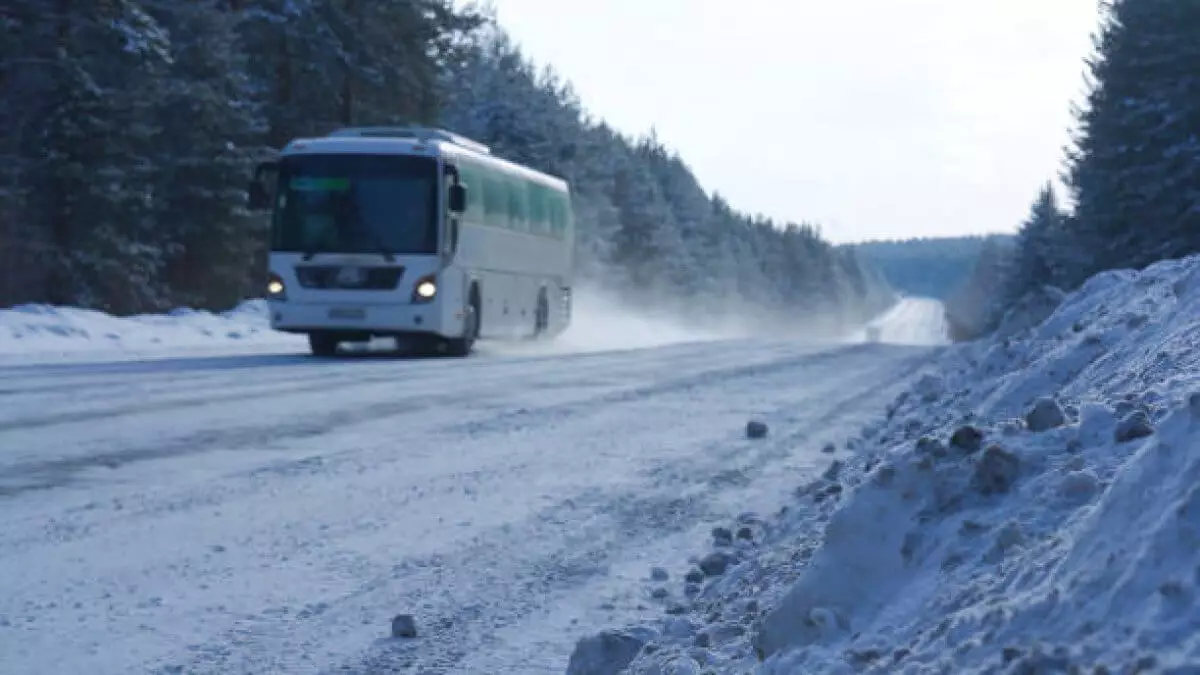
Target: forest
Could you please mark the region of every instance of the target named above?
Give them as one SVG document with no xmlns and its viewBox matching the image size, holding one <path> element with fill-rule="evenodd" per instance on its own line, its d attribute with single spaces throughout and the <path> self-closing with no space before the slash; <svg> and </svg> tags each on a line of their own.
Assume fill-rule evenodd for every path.
<svg viewBox="0 0 1200 675">
<path fill-rule="evenodd" d="M 893 294 L 879 273 L 859 260 L 854 249 L 830 245 L 812 223 L 781 223 L 751 214 L 701 186 L 683 159 L 650 133 L 632 138 L 590 115 L 569 84 L 551 68 L 534 65 L 487 12 L 441 0 L 55 0 L 45 3 L 10 3 L 0 11 L 0 116 L 8 122 L 0 152 L 0 307 L 29 303 L 83 306 L 122 315 L 186 306 L 217 310 L 260 295 L 264 275 L 267 218 L 246 211 L 245 190 L 253 162 L 269 157 L 291 139 L 361 124 L 421 124 L 442 126 L 490 145 L 494 153 L 566 178 L 572 185 L 581 277 L 634 303 L 675 308 L 705 316 L 732 314 L 790 320 L 819 315 L 840 324 L 857 322 L 893 302 Z"/>
<path fill-rule="evenodd" d="M 873 241 L 852 245 L 860 259 L 865 263 L 878 269 L 887 282 L 898 292 L 908 295 L 945 300 L 953 290 L 964 284 L 973 271 L 975 263 L 987 241 L 992 238 L 981 235 L 955 237 L 929 237 Z"/>
<path fill-rule="evenodd" d="M 1200 3 L 1171 0 L 1113 0 L 1102 4 L 1100 25 L 1094 36 L 1094 53 L 1087 58 L 1085 71 L 1086 97 L 1075 109 L 1076 126 L 1065 154 L 1062 181 L 1066 194 L 1049 179 L 1036 195 L 1012 245 L 995 244 L 984 248 L 969 280 L 948 300 L 947 313 L 955 338 L 969 339 L 989 333 L 1001 325 L 1010 309 L 1039 294 L 1053 297 L 1074 290 L 1095 273 L 1117 269 L 1141 269 L 1159 260 L 1183 257 L 1200 251 L 1200 39 Z"/>
</svg>

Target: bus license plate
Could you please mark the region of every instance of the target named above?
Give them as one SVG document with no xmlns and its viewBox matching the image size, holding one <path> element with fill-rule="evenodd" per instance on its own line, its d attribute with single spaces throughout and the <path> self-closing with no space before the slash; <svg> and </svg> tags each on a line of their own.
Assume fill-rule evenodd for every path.
<svg viewBox="0 0 1200 675">
<path fill-rule="evenodd" d="M 362 320 L 366 318 L 366 314 L 365 309 L 359 308 L 334 308 L 329 310 L 328 314 L 330 319 L 343 320 Z"/>
</svg>

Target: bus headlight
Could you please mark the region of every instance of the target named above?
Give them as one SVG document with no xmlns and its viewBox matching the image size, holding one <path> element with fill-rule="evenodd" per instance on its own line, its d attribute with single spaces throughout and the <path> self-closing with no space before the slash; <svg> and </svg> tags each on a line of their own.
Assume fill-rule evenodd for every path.
<svg viewBox="0 0 1200 675">
<path fill-rule="evenodd" d="M 414 288 L 413 301 L 418 303 L 423 302 L 428 302 L 436 296 L 438 290 L 435 277 L 434 275 L 428 275 L 418 280 Z"/>
<path fill-rule="evenodd" d="M 286 287 L 281 277 L 277 274 L 271 273 L 268 278 L 266 288 L 267 294 L 267 298 L 273 300 L 286 300 Z"/>
</svg>

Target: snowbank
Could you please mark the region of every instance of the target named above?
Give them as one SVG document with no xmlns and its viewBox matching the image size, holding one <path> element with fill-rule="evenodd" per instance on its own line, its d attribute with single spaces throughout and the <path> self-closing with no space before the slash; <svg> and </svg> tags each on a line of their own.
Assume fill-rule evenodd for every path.
<svg viewBox="0 0 1200 675">
<path fill-rule="evenodd" d="M 723 573 L 689 572 L 688 604 L 668 606 L 664 620 L 627 635 L 649 634 L 629 668 L 626 652 L 615 652 L 605 666 L 568 669 L 572 673 L 783 673 L 1200 672 L 1200 389 L 1200 261 L 1198 257 L 1158 264 L 1142 272 L 1118 271 L 1099 275 L 1065 299 L 1044 322 L 1016 334 L 947 348 L 933 369 L 844 449 L 828 448 L 834 461 L 823 477 L 797 490 L 795 502 L 734 541 L 715 539 L 712 547 L 733 562 Z"/>
<path fill-rule="evenodd" d="M 221 314 L 179 308 L 167 314 L 114 317 L 99 311 L 41 305 L 23 305 L 8 309 L 0 309 L 0 359 L 10 360 L 17 357 L 49 358 L 58 355 L 106 355 L 118 353 L 150 353 L 230 347 L 244 349 L 251 346 L 272 349 L 302 347 L 302 339 L 270 330 L 265 300 L 252 300 Z"/>
</svg>

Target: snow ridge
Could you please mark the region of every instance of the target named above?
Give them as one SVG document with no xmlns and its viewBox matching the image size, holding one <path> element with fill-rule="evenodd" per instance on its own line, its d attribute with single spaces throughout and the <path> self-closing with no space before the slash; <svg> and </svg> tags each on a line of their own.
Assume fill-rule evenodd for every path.
<svg viewBox="0 0 1200 675">
<path fill-rule="evenodd" d="M 823 476 L 797 490 L 794 503 L 758 524 L 745 540 L 714 539 L 713 550 L 730 552 L 733 562 L 722 574 L 688 573 L 690 603 L 669 607 L 664 619 L 602 640 L 582 641 L 567 671 L 570 675 L 701 673 L 990 673 L 997 672 L 1200 673 L 1200 611 L 1195 603 L 1200 572 L 1200 367 L 1200 256 L 1159 263 L 1139 272 L 1125 270 L 1101 273 L 1064 299 L 1045 321 L 1010 335 L 947 348 L 934 368 L 889 406 L 882 419 L 840 448 L 825 448 L 834 459 Z M 630 663 L 630 641 L 641 645 Z"/>
<path fill-rule="evenodd" d="M 71 355 L 81 357 L 109 356 L 120 353 L 141 355 L 176 353 L 188 350 L 222 348 L 243 352 L 252 348 L 298 348 L 304 344 L 301 337 L 275 332 L 269 326 L 266 300 L 256 299 L 245 302 L 226 312 L 214 313 L 186 308 L 178 308 L 164 314 L 117 317 L 95 310 L 34 304 L 22 305 L 0 311 L 0 358 L 44 359 Z"/>
</svg>

